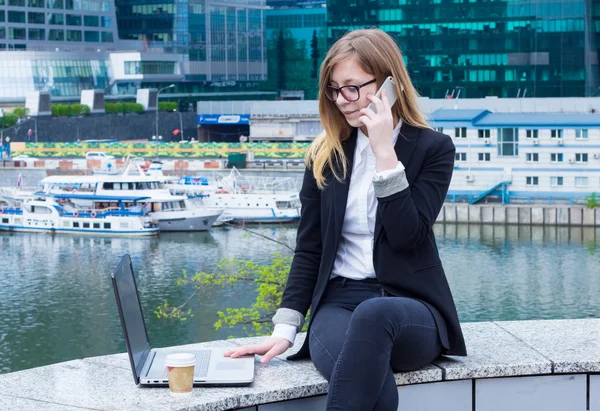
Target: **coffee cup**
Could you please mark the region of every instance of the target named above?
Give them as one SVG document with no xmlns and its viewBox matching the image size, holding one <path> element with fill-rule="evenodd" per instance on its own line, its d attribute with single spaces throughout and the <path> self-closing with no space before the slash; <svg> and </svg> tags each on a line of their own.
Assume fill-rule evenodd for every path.
<svg viewBox="0 0 600 411">
<path fill-rule="evenodd" d="M 196 361 L 196 355 L 189 353 L 175 353 L 167 355 L 165 362 L 168 372 L 168 381 L 171 395 L 179 397 L 184 396 L 191 396 L 194 376 L 194 368 Z"/>
</svg>

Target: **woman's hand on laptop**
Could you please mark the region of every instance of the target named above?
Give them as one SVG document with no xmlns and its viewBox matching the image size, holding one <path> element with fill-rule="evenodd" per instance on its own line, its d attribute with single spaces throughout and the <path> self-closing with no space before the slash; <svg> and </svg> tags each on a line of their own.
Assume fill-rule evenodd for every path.
<svg viewBox="0 0 600 411">
<path fill-rule="evenodd" d="M 260 361 L 264 364 L 268 363 L 272 358 L 285 352 L 292 344 L 291 342 L 284 338 L 272 337 L 260 344 L 241 347 L 224 353 L 225 357 L 237 358 L 238 357 L 251 354 L 262 355 L 263 357 Z"/>
</svg>

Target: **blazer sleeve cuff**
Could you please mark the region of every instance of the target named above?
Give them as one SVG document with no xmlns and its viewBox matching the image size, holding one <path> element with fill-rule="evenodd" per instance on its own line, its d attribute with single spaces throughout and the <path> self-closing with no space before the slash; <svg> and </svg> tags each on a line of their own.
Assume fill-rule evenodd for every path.
<svg viewBox="0 0 600 411">
<path fill-rule="evenodd" d="M 272 321 L 276 326 L 279 324 L 286 324 L 294 327 L 298 330 L 301 329 L 304 322 L 304 316 L 299 312 L 295 310 L 288 308 L 279 308 L 274 316 L 273 315 Z"/>
<path fill-rule="evenodd" d="M 389 196 L 405 190 L 409 187 L 404 166 L 400 163 L 394 170 L 388 170 L 386 174 L 378 173 L 373 177 L 373 182 L 374 192 L 377 198 L 381 198 Z"/>
</svg>

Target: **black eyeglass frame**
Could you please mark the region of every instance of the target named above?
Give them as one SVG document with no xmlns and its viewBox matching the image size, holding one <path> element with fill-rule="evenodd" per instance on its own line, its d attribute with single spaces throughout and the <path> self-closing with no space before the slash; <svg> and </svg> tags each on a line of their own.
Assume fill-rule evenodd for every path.
<svg viewBox="0 0 600 411">
<path fill-rule="evenodd" d="M 377 81 L 375 78 L 371 80 L 360 85 L 346 85 L 338 88 L 333 86 L 327 86 L 327 89 L 324 94 L 330 101 L 335 102 L 337 98 L 333 99 L 329 97 L 327 90 L 331 90 L 333 92 L 337 93 L 337 97 L 341 94 L 347 101 L 352 102 L 360 100 L 360 89 L 365 86 L 369 85 Z M 357 99 L 352 100 L 347 97 L 342 90 L 346 88 L 354 88 L 357 93 Z"/>
</svg>

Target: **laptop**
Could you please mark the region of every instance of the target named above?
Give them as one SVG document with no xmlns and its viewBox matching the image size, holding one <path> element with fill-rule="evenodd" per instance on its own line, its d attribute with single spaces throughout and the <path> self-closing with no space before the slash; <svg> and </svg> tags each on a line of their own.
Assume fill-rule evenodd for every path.
<svg viewBox="0 0 600 411">
<path fill-rule="evenodd" d="M 112 281 L 134 378 L 136 385 L 161 386 L 168 386 L 167 369 L 164 364 L 165 359 L 168 354 L 179 352 L 195 354 L 197 360 L 194 371 L 194 385 L 227 386 L 242 386 L 251 384 L 254 379 L 254 356 L 247 356 L 239 358 L 229 358 L 222 355 L 231 348 L 214 348 L 188 349 L 175 347 L 160 349 L 151 348 L 141 307 L 130 255 L 126 254 L 120 261 L 116 268 L 112 273 Z"/>
</svg>

